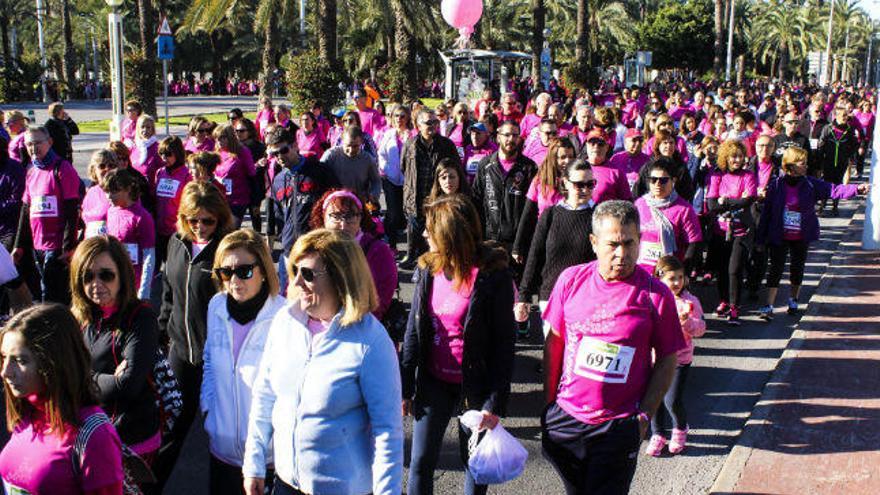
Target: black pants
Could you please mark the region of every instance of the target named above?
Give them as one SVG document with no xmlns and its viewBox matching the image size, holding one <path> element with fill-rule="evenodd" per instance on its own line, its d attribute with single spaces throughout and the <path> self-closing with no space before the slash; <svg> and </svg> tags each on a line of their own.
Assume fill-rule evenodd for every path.
<svg viewBox="0 0 880 495">
<path fill-rule="evenodd" d="M 750 292 L 757 292 L 760 288 L 761 282 L 762 282 L 767 271 L 768 263 L 768 258 L 766 250 L 759 251 L 755 249 L 750 252 L 747 280 L 747 287 Z"/>
<path fill-rule="evenodd" d="M 396 248 L 396 244 L 401 241 L 401 235 L 405 228 L 406 221 L 403 210 L 403 187 L 392 183 L 386 178 L 382 178 L 382 186 L 385 197 L 386 206 L 386 210 L 384 222 L 385 231 L 392 248 Z"/>
<path fill-rule="evenodd" d="M 786 241 L 784 239 L 780 245 L 773 246 L 769 246 L 771 263 L 767 283 L 767 287 L 774 288 L 778 288 L 782 276 L 787 255 L 790 251 L 791 256 L 790 269 L 790 281 L 791 285 L 796 286 L 802 285 L 804 275 L 805 263 L 807 257 L 808 243 L 804 241 Z"/>
<path fill-rule="evenodd" d="M 163 234 L 157 234 L 156 239 L 155 254 L 156 252 L 156 261 L 155 272 L 159 272 L 161 268 L 167 257 L 167 247 L 171 236 L 161 235 Z"/>
<path fill-rule="evenodd" d="M 641 443 L 638 416 L 612 420 L 598 425 L 583 423 L 572 417 L 554 403 L 541 415 L 543 454 L 561 477 L 568 495 L 602 494 L 606 495 L 627 494 L 636 468 L 639 447 Z"/>
<path fill-rule="evenodd" d="M 425 223 L 425 218 L 421 218 L 412 216 L 408 216 L 407 221 L 407 239 L 408 243 L 407 252 L 407 258 L 414 260 L 426 252 L 428 248 L 427 243 L 424 237 Z"/>
<path fill-rule="evenodd" d="M 651 421 L 652 433 L 657 434 L 664 435 L 666 431 L 665 426 L 666 416 L 670 416 L 672 424 L 672 428 L 683 430 L 687 428 L 687 419 L 686 410 L 684 404 L 684 390 L 691 365 L 687 364 L 676 367 L 672 382 L 664 397 L 663 403 Z"/>
<path fill-rule="evenodd" d="M 729 241 L 719 235 L 714 238 L 712 244 L 712 258 L 715 262 L 713 267 L 718 277 L 717 286 L 720 300 L 728 302 L 732 305 L 739 305 L 739 292 L 748 251 L 745 237 L 735 237 Z"/>
<path fill-rule="evenodd" d="M 227 464 L 210 454 L 209 477 L 209 493 L 212 495 L 244 495 L 243 485 L 244 480 L 241 467 Z M 266 491 L 271 493 L 274 476 L 274 471 L 268 469 L 265 476 L 266 484 Z"/>
<path fill-rule="evenodd" d="M 165 484 L 171 476 L 190 428 L 198 410 L 201 384 L 203 375 L 202 364 L 195 365 L 187 361 L 185 357 L 178 355 L 173 348 L 168 354 L 169 363 L 180 385 L 183 403 L 181 415 L 175 422 L 173 429 L 165 439 L 152 466 L 157 483 L 145 491 L 150 494 L 161 494 Z"/>
</svg>

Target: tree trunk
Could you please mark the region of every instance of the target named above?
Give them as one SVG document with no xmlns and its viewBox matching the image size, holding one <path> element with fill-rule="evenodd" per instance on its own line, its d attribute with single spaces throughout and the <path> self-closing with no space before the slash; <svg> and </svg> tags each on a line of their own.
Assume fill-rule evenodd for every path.
<svg viewBox="0 0 880 495">
<path fill-rule="evenodd" d="M 0 14 L 0 41 L 3 45 L 2 54 L 4 62 L 4 66 L 8 74 L 14 67 L 14 62 L 12 58 L 9 34 L 9 18 L 6 10 L 4 9 Z"/>
<path fill-rule="evenodd" d="M 69 0 L 62 0 L 62 18 L 63 40 L 63 76 L 68 89 L 68 93 L 69 97 L 73 97 L 76 84 L 75 77 L 75 55 L 72 34 L 72 28 L 70 14 L 70 4 Z"/>
<path fill-rule="evenodd" d="M 406 24 L 406 14 L 404 4 L 404 0 L 392 0 L 391 6 L 394 12 L 395 26 L 395 36 L 396 56 L 397 60 L 402 61 L 404 65 L 404 82 L 403 86 L 404 94 L 404 98 L 417 98 L 417 88 L 418 88 L 415 74 L 416 68 L 415 58 L 416 52 L 414 44 L 414 38 L 409 28 Z"/>
<path fill-rule="evenodd" d="M 541 55 L 543 48 L 544 40 L 545 18 L 546 11 L 543 0 L 531 0 L 531 8 L 533 19 L 533 25 L 531 49 L 532 53 L 532 60 L 531 75 L 533 87 L 536 88 L 541 79 Z"/>
<path fill-rule="evenodd" d="M 714 33 L 714 49 L 713 68 L 716 74 L 716 76 L 721 73 L 723 54 L 724 14 L 724 0 L 715 0 Z"/>
<path fill-rule="evenodd" d="M 589 61 L 589 9 L 588 0 L 578 0 L 577 15 L 577 23 L 576 27 L 577 31 L 575 45 L 575 64 L 581 67 Z"/>
<path fill-rule="evenodd" d="M 745 56 L 746 55 L 742 54 L 737 57 L 736 62 L 736 85 L 741 87 L 744 83 L 745 77 Z"/>
<path fill-rule="evenodd" d="M 786 72 L 788 64 L 789 54 L 788 48 L 782 45 L 778 69 L 778 78 L 780 82 L 785 81 Z"/>
<path fill-rule="evenodd" d="M 141 83 L 137 88 L 135 95 L 142 105 L 146 114 L 151 115 L 156 115 L 156 96 L 157 72 L 154 40 L 156 28 L 151 0 L 137 0 L 139 23 L 140 46 L 143 59 Z"/>
<path fill-rule="evenodd" d="M 262 56 L 262 70 L 260 86 L 260 97 L 264 96 L 271 97 L 274 89 L 273 78 L 276 66 L 275 60 L 276 56 L 276 52 L 275 47 L 279 45 L 278 34 L 278 13 L 274 12 L 268 17 L 264 32 L 264 44 Z"/>
<path fill-rule="evenodd" d="M 317 37 L 319 55 L 329 64 L 335 66 L 337 63 L 336 51 L 337 37 L 337 4 L 336 0 L 317 0 L 317 16 L 318 20 Z"/>
</svg>

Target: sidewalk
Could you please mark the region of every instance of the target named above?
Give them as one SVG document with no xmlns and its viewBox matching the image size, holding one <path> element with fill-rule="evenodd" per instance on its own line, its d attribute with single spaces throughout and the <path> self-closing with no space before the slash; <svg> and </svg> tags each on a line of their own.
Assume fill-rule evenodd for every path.
<svg viewBox="0 0 880 495">
<path fill-rule="evenodd" d="M 711 493 L 796 494 L 871 494 L 880 492 L 880 253 L 863 251 L 860 244 L 864 214 L 862 209 L 855 216 L 828 269 L 761 396 L 739 439 L 716 480 Z"/>
</svg>

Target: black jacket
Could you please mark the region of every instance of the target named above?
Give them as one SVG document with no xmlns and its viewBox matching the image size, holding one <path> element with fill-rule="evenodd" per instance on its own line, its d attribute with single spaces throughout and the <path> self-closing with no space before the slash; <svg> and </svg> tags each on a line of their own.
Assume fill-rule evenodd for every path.
<svg viewBox="0 0 880 495">
<path fill-rule="evenodd" d="M 515 325 L 513 318 L 514 288 L 511 274 L 507 267 L 507 253 L 501 248 L 485 246 L 483 250 L 481 267 L 474 285 L 464 323 L 463 337 L 464 343 L 462 370 L 463 374 L 462 393 L 465 408 L 489 411 L 497 415 L 504 415 L 509 395 L 514 361 Z M 403 399 L 419 399 L 419 383 L 428 366 L 435 332 L 429 307 L 433 276 L 426 268 L 418 268 L 414 275 L 416 285 L 403 346 L 401 364 Z"/>
<path fill-rule="evenodd" d="M 91 368 L 97 384 L 101 406 L 112 419 L 122 441 L 129 446 L 147 440 L 159 431 L 160 425 L 156 396 L 148 380 L 156 362 L 158 343 L 158 327 L 155 313 L 145 304 L 137 304 L 106 319 L 102 318 L 99 308 L 95 312 L 95 322 L 85 327 L 83 336 L 91 357 Z M 115 376 L 115 369 L 123 360 L 128 364 L 120 376 Z"/>
<path fill-rule="evenodd" d="M 486 239 L 500 242 L 509 250 L 515 239 L 520 219 L 528 201 L 526 194 L 537 169 L 534 162 L 520 154 L 510 171 L 505 174 L 499 160 L 498 151 L 480 161 L 473 186 L 474 203 L 480 215 Z"/>
<path fill-rule="evenodd" d="M 271 188 L 271 204 L 275 211 L 274 218 L 276 225 L 276 232 L 281 232 L 282 253 L 289 253 L 295 242 L 299 237 L 310 230 L 309 222 L 311 213 L 314 206 L 324 193 L 329 189 L 338 187 L 338 180 L 331 169 L 310 159 L 301 158 L 301 163 L 295 168 L 284 167 L 275 175 Z"/>
<path fill-rule="evenodd" d="M 49 133 L 52 140 L 52 148 L 58 155 L 72 163 L 73 161 L 72 136 L 80 134 L 79 128 L 76 123 L 70 118 L 63 120 L 55 118 L 49 118 L 45 124 L 45 127 Z"/>
<path fill-rule="evenodd" d="M 217 291 L 216 287 L 211 277 L 215 253 L 220 240 L 218 235 L 193 259 L 192 254 L 192 243 L 181 238 L 179 234 L 175 234 L 169 241 L 163 280 L 164 289 L 159 321 L 159 328 L 162 338 L 170 341 L 169 354 L 174 353 L 179 357 L 194 365 L 200 365 L 202 361 L 203 349 L 206 338 L 207 309 L 210 300 Z"/>
</svg>

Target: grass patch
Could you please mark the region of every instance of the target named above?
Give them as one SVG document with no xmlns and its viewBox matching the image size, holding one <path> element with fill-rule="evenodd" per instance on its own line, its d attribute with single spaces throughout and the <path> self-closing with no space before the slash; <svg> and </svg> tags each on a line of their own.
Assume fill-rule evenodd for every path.
<svg viewBox="0 0 880 495">
<path fill-rule="evenodd" d="M 80 131 L 85 133 L 92 132 L 109 132 L 110 119 L 81 122 L 77 123 Z M 190 115 L 169 116 L 169 126 L 187 126 L 192 118 L 195 114 Z M 218 113 L 201 114 L 210 121 L 217 123 L 227 122 L 227 112 L 216 112 Z M 165 119 L 162 117 L 157 119 L 156 124 L 157 130 L 162 130 L 165 125 Z M 245 117 L 252 120 L 255 119 L 256 112 L 245 112 Z"/>
</svg>

